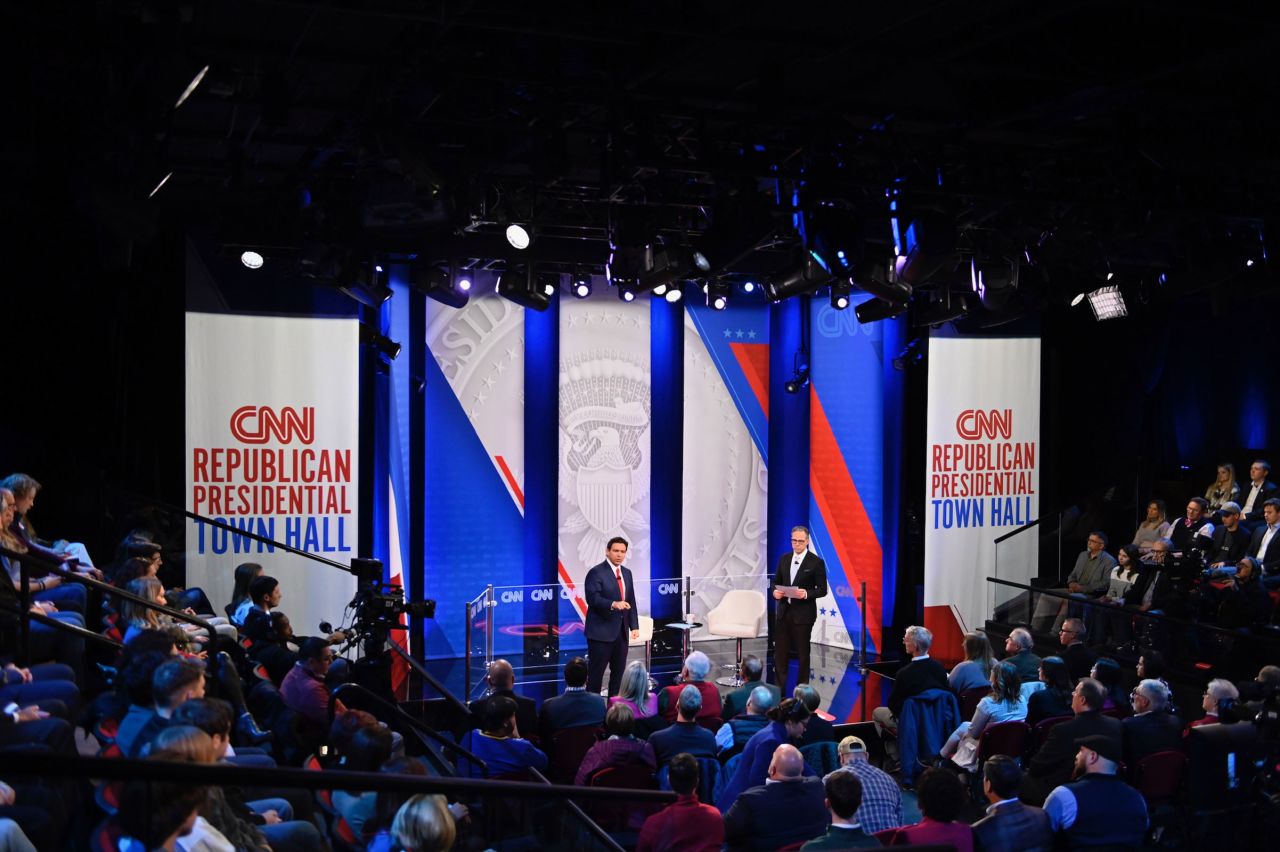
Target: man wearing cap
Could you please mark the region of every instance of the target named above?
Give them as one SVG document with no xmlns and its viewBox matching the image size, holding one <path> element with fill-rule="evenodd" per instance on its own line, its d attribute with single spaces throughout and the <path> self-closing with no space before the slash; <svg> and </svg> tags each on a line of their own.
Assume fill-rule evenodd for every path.
<svg viewBox="0 0 1280 852">
<path fill-rule="evenodd" d="M 838 773 L 849 773 L 855 775 L 861 783 L 861 802 L 853 819 L 868 835 L 905 824 L 900 787 L 892 776 L 871 764 L 865 743 L 859 737 L 850 735 L 841 740 L 838 746 L 838 753 L 841 764 L 840 768 L 828 774 L 827 779 Z"/>
<path fill-rule="evenodd" d="M 1078 739 L 1074 781 L 1054 788 L 1046 800 L 1044 808 L 1053 830 L 1065 834 L 1068 848 L 1073 850 L 1099 847 L 1136 849 L 1142 846 L 1148 823 L 1146 804 L 1140 793 L 1117 776 L 1121 752 L 1110 736 L 1092 735 Z"/>
<path fill-rule="evenodd" d="M 1229 568 L 1235 565 L 1246 553 L 1249 542 L 1249 533 L 1240 526 L 1241 508 L 1237 503 L 1229 501 L 1222 504 L 1219 511 L 1220 523 L 1215 529 L 1206 558 L 1211 569 Z"/>
</svg>

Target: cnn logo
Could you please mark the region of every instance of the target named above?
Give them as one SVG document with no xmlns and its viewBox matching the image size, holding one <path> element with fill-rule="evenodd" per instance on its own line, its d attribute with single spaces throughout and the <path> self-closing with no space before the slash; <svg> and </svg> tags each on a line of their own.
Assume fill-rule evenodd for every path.
<svg viewBox="0 0 1280 852">
<path fill-rule="evenodd" d="M 959 436 L 965 439 L 972 440 L 983 438 L 993 439 L 999 437 L 1007 440 L 1011 438 L 1012 426 L 1012 409 L 994 410 L 968 409 L 960 413 L 956 420 L 956 430 Z"/>
<path fill-rule="evenodd" d="M 230 419 L 230 431 L 236 439 L 245 444 L 264 444 L 273 438 L 282 443 L 292 443 L 295 439 L 308 446 L 314 441 L 315 407 L 305 407 L 300 410 L 287 406 L 277 410 L 267 406 L 246 405 L 235 410 Z"/>
</svg>

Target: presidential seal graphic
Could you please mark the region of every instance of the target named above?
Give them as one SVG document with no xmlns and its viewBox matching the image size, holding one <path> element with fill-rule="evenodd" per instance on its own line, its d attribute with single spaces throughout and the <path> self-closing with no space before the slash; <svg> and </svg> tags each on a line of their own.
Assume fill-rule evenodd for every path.
<svg viewBox="0 0 1280 852">
<path fill-rule="evenodd" d="M 639 364 L 618 352 L 595 352 L 582 355 L 561 364 L 559 412 L 561 434 L 559 481 L 561 499 L 571 507 L 564 517 L 560 532 L 562 549 L 576 538 L 574 553 L 581 564 L 590 565 L 602 559 L 608 539 L 621 535 L 632 543 L 632 555 L 646 548 L 648 523 L 640 509 L 648 498 L 650 469 L 647 456 L 651 417 L 650 374 Z"/>
</svg>

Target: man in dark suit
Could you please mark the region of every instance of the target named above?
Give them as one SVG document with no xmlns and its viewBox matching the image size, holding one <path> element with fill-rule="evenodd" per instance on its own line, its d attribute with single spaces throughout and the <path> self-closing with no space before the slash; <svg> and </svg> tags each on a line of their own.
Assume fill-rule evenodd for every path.
<svg viewBox="0 0 1280 852">
<path fill-rule="evenodd" d="M 1042 809 L 1023 804 L 1017 797 L 1022 778 L 1022 771 L 1012 757 L 997 754 L 985 762 L 983 769 L 983 791 L 990 804 L 984 818 L 973 824 L 975 846 L 985 852 L 1049 852 L 1054 844 L 1048 817 Z"/>
<path fill-rule="evenodd" d="M 1167 749 L 1182 749 L 1183 721 L 1167 709 L 1169 702 L 1169 690 L 1162 680 L 1144 679 L 1136 686 L 1131 694 L 1131 701 L 1135 715 L 1122 720 L 1123 758 L 1129 769 L 1136 768 L 1141 759 L 1155 752 Z"/>
<path fill-rule="evenodd" d="M 882 847 L 881 842 L 865 830 L 855 818 L 862 801 L 862 783 L 852 772 L 832 772 L 824 780 L 824 789 L 831 822 L 826 834 L 804 844 L 801 848 L 802 852 L 820 852 L 824 850 L 841 850 L 857 848 Z"/>
<path fill-rule="evenodd" d="M 1031 760 L 1021 788 L 1021 798 L 1024 803 L 1040 806 L 1051 789 L 1069 781 L 1078 751 L 1076 741 L 1084 736 L 1102 735 L 1112 739 L 1117 751 L 1121 750 L 1122 737 L 1120 720 L 1100 714 L 1106 700 L 1106 688 L 1094 678 L 1084 678 L 1075 687 L 1072 696 L 1073 719 L 1054 726 L 1045 742 Z"/>
<path fill-rule="evenodd" d="M 768 781 L 763 785 L 750 788 L 739 795 L 724 816 L 726 844 L 730 850 L 774 850 L 801 841 L 817 838 L 825 832 L 828 822 L 824 785 L 817 777 L 803 775 L 805 762 L 798 749 L 788 744 L 781 744 L 775 751 L 768 770 Z"/>
<path fill-rule="evenodd" d="M 677 754 L 684 752 L 697 757 L 715 758 L 717 751 L 715 736 L 710 730 L 701 726 L 696 720 L 703 705 L 701 692 L 693 684 L 684 686 L 677 703 L 678 717 L 675 723 L 650 735 L 648 742 L 653 748 L 658 766 L 661 766 Z"/>
<path fill-rule="evenodd" d="M 746 712 L 746 707 L 753 691 L 757 687 L 763 685 L 773 694 L 773 700 L 770 706 L 776 706 L 781 700 L 781 692 L 776 685 L 763 682 L 764 662 L 753 654 L 744 655 L 740 668 L 740 676 L 744 682 L 742 686 L 728 693 L 723 700 L 722 716 L 726 721 L 736 716 Z"/>
<path fill-rule="evenodd" d="M 474 728 L 480 728 L 483 719 L 486 705 L 490 698 L 501 696 L 509 698 L 516 702 L 517 708 L 516 719 L 519 736 L 526 738 L 538 736 L 538 711 L 536 701 L 513 692 L 515 678 L 513 668 L 509 662 L 504 659 L 498 659 L 490 666 L 487 676 L 491 689 L 489 696 L 470 702 L 469 707 L 472 713 L 472 724 Z"/>
<path fill-rule="evenodd" d="M 950 690 L 946 669 L 940 664 L 928 656 L 932 641 L 932 633 L 924 627 L 912 625 L 904 630 L 903 647 L 912 659 L 898 672 L 886 706 L 878 707 L 873 711 L 873 719 L 884 741 L 886 753 L 896 761 L 898 718 L 906 699 L 931 689 Z"/>
<path fill-rule="evenodd" d="M 803 747 L 816 742 L 836 742 L 832 717 L 824 718 L 818 714 L 821 701 L 820 693 L 811 685 L 807 683 L 801 683 L 796 686 L 792 696 L 802 702 L 810 712 L 810 719 L 805 729 L 805 733 L 799 745 Z"/>
<path fill-rule="evenodd" d="M 1016 627 L 1010 634 L 1005 644 L 1006 655 L 1003 660 L 1013 665 L 1019 676 L 1021 683 L 1033 682 L 1038 680 L 1041 658 L 1034 653 L 1034 639 L 1030 631 L 1022 627 Z"/>
<path fill-rule="evenodd" d="M 1206 555 L 1206 561 L 1211 568 L 1228 568 L 1235 565 L 1247 553 L 1251 535 L 1241 525 L 1241 510 L 1239 504 L 1227 500 L 1219 509 L 1220 522 L 1215 529 L 1212 539 L 1212 544 Z"/>
<path fill-rule="evenodd" d="M 1247 549 L 1247 555 L 1253 558 L 1262 568 L 1262 580 L 1264 587 L 1269 589 L 1280 587 L 1280 498 L 1269 498 L 1263 504 L 1263 523 L 1255 528 Z"/>
<path fill-rule="evenodd" d="M 1266 460 L 1258 459 L 1253 462 L 1250 469 L 1250 485 L 1240 493 L 1242 510 L 1242 525 L 1250 532 L 1265 521 L 1263 512 L 1266 500 L 1278 496 L 1276 483 L 1269 481 L 1270 465 Z"/>
<path fill-rule="evenodd" d="M 542 704 L 539 714 L 539 734 L 544 743 L 549 742 L 554 731 L 563 729 L 603 724 L 606 710 L 606 700 L 598 694 L 588 692 L 585 687 L 588 674 L 587 661 L 581 657 L 574 657 L 566 663 L 564 670 L 565 691 L 562 695 L 546 699 Z"/>
<path fill-rule="evenodd" d="M 799 658 L 798 684 L 810 680 L 810 638 L 817 615 L 817 600 L 827 595 L 827 579 L 825 562 L 809 550 L 809 531 L 804 526 L 795 526 L 791 532 L 792 553 L 780 557 L 775 574 L 772 595 L 777 602 L 773 626 L 775 675 L 780 691 L 786 694 L 790 651 L 795 650 Z M 795 587 L 794 597 L 788 596 L 781 587 Z"/>
<path fill-rule="evenodd" d="M 585 628 L 588 645 L 589 672 L 586 689 L 593 693 L 600 693 L 606 664 L 610 671 L 608 695 L 615 696 L 619 692 L 626 663 L 629 640 L 639 637 L 639 625 L 634 584 L 630 570 L 623 565 L 628 549 L 627 540 L 616 536 L 607 543 L 605 560 L 589 570 L 584 585 L 584 596 L 588 607 Z"/>
<path fill-rule="evenodd" d="M 1064 646 L 1061 655 L 1073 680 L 1088 676 L 1098 656 L 1088 649 L 1083 641 L 1087 631 L 1082 620 L 1078 618 L 1069 618 L 1064 621 L 1059 634 L 1059 640 Z"/>
</svg>

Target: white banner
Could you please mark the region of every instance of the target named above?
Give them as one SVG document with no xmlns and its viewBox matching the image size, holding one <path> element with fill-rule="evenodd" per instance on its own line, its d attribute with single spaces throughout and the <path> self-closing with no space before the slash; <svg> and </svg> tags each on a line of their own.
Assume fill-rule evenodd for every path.
<svg viewBox="0 0 1280 852">
<path fill-rule="evenodd" d="M 924 605 L 926 624 L 934 633 L 940 659 L 954 658 L 962 632 L 981 628 L 989 614 L 992 591 L 984 578 L 992 574 L 996 550 L 993 539 L 1039 517 L 1040 343 L 1036 338 L 933 338 L 929 342 L 928 411 L 926 472 Z M 1024 582 L 1035 572 L 1037 535 L 1023 535 L 1000 546 L 1000 577 Z"/>
<path fill-rule="evenodd" d="M 358 552 L 358 326 L 355 320 L 187 313 L 186 320 L 186 498 L 188 510 L 346 565 Z M 219 615 L 232 594 L 236 564 L 254 561 L 282 583 L 282 609 L 299 635 L 317 635 L 322 620 L 338 624 L 356 586 L 349 574 L 207 524 L 188 521 L 186 531 L 188 585 L 203 587 Z"/>
</svg>

